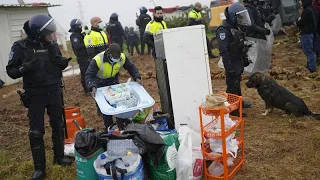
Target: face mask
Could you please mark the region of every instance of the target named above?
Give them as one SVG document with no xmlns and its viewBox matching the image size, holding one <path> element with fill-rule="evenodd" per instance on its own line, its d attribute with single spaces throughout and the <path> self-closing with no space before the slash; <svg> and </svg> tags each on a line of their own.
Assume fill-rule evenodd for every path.
<svg viewBox="0 0 320 180">
<path fill-rule="evenodd" d="M 114 63 L 120 62 L 121 60 L 121 58 L 115 59 L 117 58 L 111 58 L 111 61 Z"/>
<path fill-rule="evenodd" d="M 101 22 L 102 23 L 98 23 L 100 24 L 98 25 L 100 29 L 104 29 L 105 27 L 105 23 Z"/>
<path fill-rule="evenodd" d="M 163 17 L 154 17 L 154 20 L 158 22 L 159 22 L 163 21 Z"/>
</svg>

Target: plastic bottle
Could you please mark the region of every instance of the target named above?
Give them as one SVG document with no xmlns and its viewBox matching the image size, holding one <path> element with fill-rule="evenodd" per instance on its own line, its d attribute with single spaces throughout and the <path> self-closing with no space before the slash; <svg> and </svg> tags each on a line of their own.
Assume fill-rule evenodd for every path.
<svg viewBox="0 0 320 180">
<path fill-rule="evenodd" d="M 216 176 L 220 176 L 224 174 L 224 168 L 223 164 L 219 162 L 213 161 L 211 165 L 209 166 L 208 170 L 210 174 Z"/>
<path fill-rule="evenodd" d="M 100 157 L 100 165 L 99 166 L 103 168 L 105 167 L 103 166 L 107 163 L 107 159 L 105 154 L 101 154 Z"/>
</svg>

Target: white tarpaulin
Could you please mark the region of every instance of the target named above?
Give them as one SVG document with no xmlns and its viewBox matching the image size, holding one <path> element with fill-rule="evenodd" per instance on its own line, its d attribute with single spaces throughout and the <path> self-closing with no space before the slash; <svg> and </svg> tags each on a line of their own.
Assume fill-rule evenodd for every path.
<svg viewBox="0 0 320 180">
<path fill-rule="evenodd" d="M 247 54 L 248 54 L 248 58 L 253 62 L 250 65 L 244 68 L 244 72 L 250 74 L 252 74 L 256 72 L 266 73 L 268 70 L 271 64 L 271 60 L 272 48 L 274 41 L 274 35 L 269 25 L 266 23 L 265 27 L 271 30 L 271 31 L 270 35 L 266 36 L 266 40 L 248 37 L 246 38 L 252 46 L 249 50 Z M 224 67 L 222 59 L 221 57 L 219 63 L 218 61 L 218 65 L 220 68 L 224 68 Z"/>
<path fill-rule="evenodd" d="M 282 21 L 280 15 L 281 14 L 277 14 L 275 17 L 275 18 L 272 22 L 272 26 L 271 28 L 274 34 L 278 34 L 281 29 L 282 25 Z"/>
</svg>

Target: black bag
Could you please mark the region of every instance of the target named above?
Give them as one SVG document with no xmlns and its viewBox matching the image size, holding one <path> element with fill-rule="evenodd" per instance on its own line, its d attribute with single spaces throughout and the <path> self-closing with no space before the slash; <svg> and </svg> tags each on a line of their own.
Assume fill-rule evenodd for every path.
<svg viewBox="0 0 320 180">
<path fill-rule="evenodd" d="M 316 10 L 312 7 L 309 7 L 311 11 L 312 11 L 314 24 L 315 28 L 314 39 L 314 45 L 313 43 L 314 51 L 316 52 L 320 52 L 320 39 L 317 29 L 317 24 L 318 26 L 317 19 L 317 14 Z"/>
<path fill-rule="evenodd" d="M 100 133 L 94 129 L 86 130 L 88 129 L 80 131 L 76 134 L 75 141 L 75 149 L 81 156 L 85 157 L 89 157 L 102 147 L 102 144 L 100 138 Z"/>
</svg>

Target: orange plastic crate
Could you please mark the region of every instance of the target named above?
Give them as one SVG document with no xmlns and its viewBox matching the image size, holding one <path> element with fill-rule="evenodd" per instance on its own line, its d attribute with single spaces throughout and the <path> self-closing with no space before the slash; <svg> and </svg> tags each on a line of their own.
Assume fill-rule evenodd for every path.
<svg viewBox="0 0 320 180">
<path fill-rule="evenodd" d="M 219 117 L 218 117 L 212 121 L 206 125 L 205 125 L 203 129 L 205 138 L 209 139 L 210 138 L 216 138 L 214 139 L 222 138 L 222 136 L 221 132 L 213 132 L 209 130 L 213 130 L 215 125 L 218 123 L 219 119 Z M 238 117 L 233 116 L 229 116 L 232 120 L 236 120 L 236 124 L 229 129 L 227 130 L 225 130 L 225 136 L 227 137 L 237 129 L 241 123 L 242 119 L 241 119 Z"/>
</svg>

